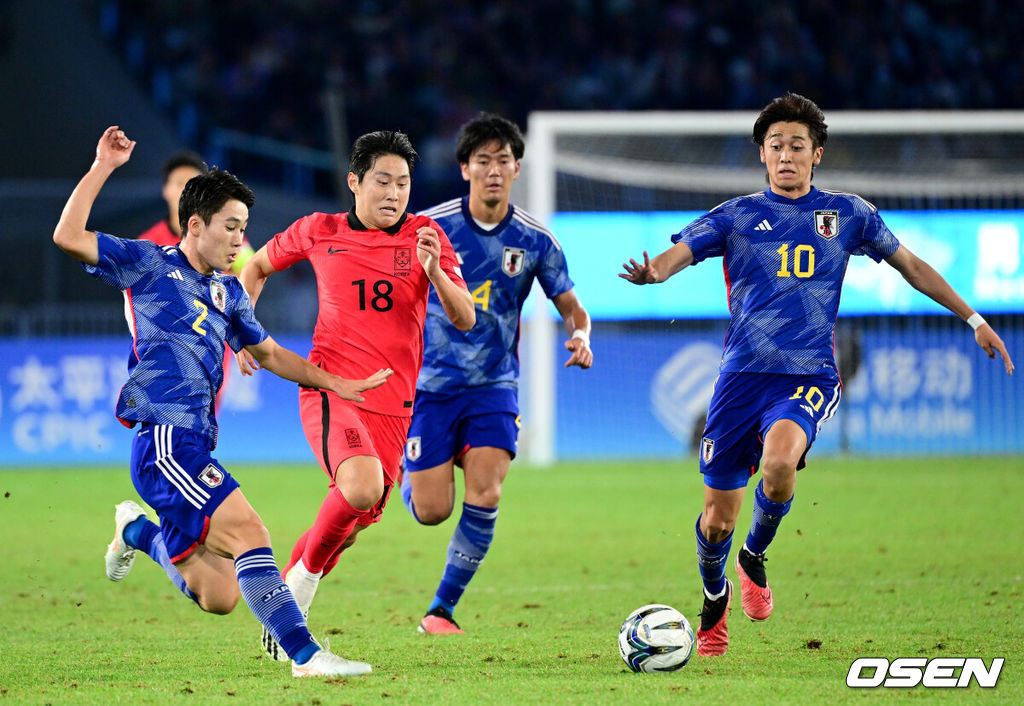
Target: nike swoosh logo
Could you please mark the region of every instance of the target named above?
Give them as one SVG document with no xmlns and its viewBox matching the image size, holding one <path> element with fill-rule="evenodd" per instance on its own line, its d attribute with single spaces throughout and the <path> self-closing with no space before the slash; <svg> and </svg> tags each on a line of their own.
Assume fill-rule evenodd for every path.
<svg viewBox="0 0 1024 706">
<path fill-rule="evenodd" d="M 342 252 L 346 252 L 349 250 L 347 249 L 336 249 L 332 247 L 329 247 L 327 252 L 329 253 L 327 254 L 334 254 Z"/>
</svg>

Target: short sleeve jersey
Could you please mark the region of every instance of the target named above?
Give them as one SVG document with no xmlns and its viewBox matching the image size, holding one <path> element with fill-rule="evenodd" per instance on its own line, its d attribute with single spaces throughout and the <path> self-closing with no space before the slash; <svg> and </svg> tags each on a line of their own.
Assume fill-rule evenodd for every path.
<svg viewBox="0 0 1024 706">
<path fill-rule="evenodd" d="M 319 309 L 309 360 L 327 371 L 349 379 L 365 378 L 381 368 L 390 368 L 395 372 L 383 386 L 366 392 L 360 406 L 368 411 L 396 416 L 411 416 L 423 351 L 423 328 L 430 282 L 417 256 L 418 228 L 426 226 L 436 229 L 441 239 L 440 267 L 456 284 L 465 287 L 451 244 L 439 225 L 425 216 L 407 215 L 387 230 L 369 229 L 353 214 L 314 213 L 295 222 L 266 245 L 270 264 L 278 271 L 300 260 L 309 260 L 317 276 Z"/>
<path fill-rule="evenodd" d="M 236 278 L 215 272 L 207 276 L 195 270 L 179 247 L 159 246 L 147 240 L 126 240 L 98 232 L 99 260 L 96 266 L 82 265 L 87 272 L 124 293 L 126 318 L 133 340 L 128 363 L 129 376 L 116 402 L 116 414 L 128 427 L 140 422 L 173 425 L 206 434 L 214 446 L 218 435 L 213 403 L 223 381 L 224 343 L 236 351 L 245 346 L 258 344 L 268 337 L 254 315 L 250 299 Z"/>
<path fill-rule="evenodd" d="M 850 255 L 867 255 L 877 262 L 894 254 L 900 245 L 872 204 L 853 194 L 813 189 L 799 199 L 787 199 L 768 190 L 727 201 L 688 225 L 671 240 L 688 244 L 697 263 L 711 257 L 722 256 L 731 317 L 720 368 L 724 372 L 766 372 L 807 375 L 829 368 L 835 371 L 834 332 L 843 280 Z"/>
<path fill-rule="evenodd" d="M 490 231 L 480 227 L 469 213 L 468 196 L 443 203 L 423 213 L 437 221 L 448 235 L 459 260 L 465 280 L 476 304 L 476 324 L 469 332 L 462 332 L 450 323 L 435 293 L 430 295 L 424 338 L 424 360 L 418 383 L 418 389 L 435 392 L 490 386 L 516 389 L 519 373 L 518 348 L 521 310 L 534 281 L 539 281 L 546 296 L 552 298 L 573 288 L 564 253 L 555 237 L 533 217 L 512 205 L 503 220 Z"/>
</svg>

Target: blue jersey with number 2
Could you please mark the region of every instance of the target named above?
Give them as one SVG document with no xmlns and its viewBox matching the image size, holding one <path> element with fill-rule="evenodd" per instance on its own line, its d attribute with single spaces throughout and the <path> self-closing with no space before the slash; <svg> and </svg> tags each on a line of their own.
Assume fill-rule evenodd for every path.
<svg viewBox="0 0 1024 706">
<path fill-rule="evenodd" d="M 835 371 L 834 332 L 842 283 L 850 255 L 867 255 L 877 262 L 894 254 L 900 245 L 871 204 L 854 194 L 812 189 L 804 196 L 793 200 L 767 191 L 730 199 L 688 225 L 671 240 L 688 244 L 697 263 L 711 257 L 722 256 L 731 317 L 720 368 L 721 372 L 766 372 L 790 374 L 817 374 L 827 368 Z"/>
<path fill-rule="evenodd" d="M 116 416 L 131 426 L 140 421 L 182 427 L 204 434 L 214 446 L 218 434 L 213 402 L 223 380 L 224 343 L 235 350 L 262 342 L 268 335 L 256 319 L 248 296 L 236 277 L 215 272 L 207 276 L 193 269 L 179 247 L 161 246 L 145 240 L 125 240 L 98 232 L 99 262 L 94 267 L 83 263 L 85 271 L 124 292 L 126 319 L 134 340 L 128 361 L 129 379 L 121 390 L 116 406 Z"/>
</svg>

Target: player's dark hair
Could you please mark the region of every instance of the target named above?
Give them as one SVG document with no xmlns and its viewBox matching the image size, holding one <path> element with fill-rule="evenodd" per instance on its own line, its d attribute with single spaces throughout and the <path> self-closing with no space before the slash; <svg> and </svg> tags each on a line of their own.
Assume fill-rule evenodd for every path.
<svg viewBox="0 0 1024 706">
<path fill-rule="evenodd" d="M 806 125 L 814 148 L 823 147 L 828 139 L 827 128 L 822 110 L 810 99 L 788 91 L 785 95 L 775 98 L 764 108 L 754 123 L 752 141 L 759 146 L 763 145 L 766 134 L 771 125 L 778 122 L 794 122 Z"/>
<path fill-rule="evenodd" d="M 252 190 L 231 173 L 214 167 L 207 172 L 192 178 L 185 185 L 179 204 L 179 221 L 182 225 L 183 233 L 187 230 L 187 223 L 192 214 L 197 214 L 208 226 L 214 214 L 221 210 L 229 200 L 238 200 L 251 209 L 256 199 Z"/>
<path fill-rule="evenodd" d="M 162 169 L 163 181 L 167 182 L 172 172 L 178 168 L 187 166 L 195 169 L 200 173 L 206 173 L 208 169 L 207 165 L 199 154 L 190 150 L 184 150 L 175 153 L 168 158 L 163 165 Z"/>
<path fill-rule="evenodd" d="M 378 158 L 387 155 L 396 155 L 406 161 L 411 175 L 419 155 L 413 147 L 409 138 L 404 132 L 383 130 L 365 134 L 361 136 L 354 142 L 350 156 L 349 171 L 355 174 L 360 182 Z"/>
<path fill-rule="evenodd" d="M 524 153 L 524 139 L 519 127 L 513 122 L 503 117 L 493 113 L 481 112 L 478 116 L 461 126 L 456 152 L 457 161 L 461 164 L 468 164 L 473 153 L 483 146 L 493 141 L 497 141 L 503 148 L 507 144 L 512 152 L 515 159 L 520 160 Z"/>
</svg>

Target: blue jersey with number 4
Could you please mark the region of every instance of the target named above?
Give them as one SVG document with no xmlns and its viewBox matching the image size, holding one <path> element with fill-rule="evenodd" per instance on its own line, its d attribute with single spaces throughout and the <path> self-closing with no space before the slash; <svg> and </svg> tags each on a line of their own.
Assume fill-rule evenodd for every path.
<svg viewBox="0 0 1024 706">
<path fill-rule="evenodd" d="M 519 375 L 518 347 L 521 309 L 535 279 L 539 281 L 546 296 L 551 299 L 573 288 L 564 254 L 555 237 L 533 217 L 511 204 L 505 217 L 494 229 L 486 230 L 477 224 L 469 213 L 468 196 L 443 203 L 421 214 L 434 219 L 446 233 L 457 255 L 464 279 L 476 305 L 476 323 L 470 331 L 462 332 L 451 324 L 434 290 L 430 292 L 424 335 L 424 358 L 417 385 L 418 389 L 437 392 L 488 385 L 516 389 Z"/>
<path fill-rule="evenodd" d="M 216 443 L 217 425 L 214 413 L 214 399 L 222 383 L 225 342 L 234 350 L 266 340 L 267 333 L 255 318 L 248 295 L 235 277 L 215 272 L 206 276 L 193 269 L 179 247 L 161 246 L 146 240 L 126 240 L 98 232 L 99 260 L 95 267 L 82 263 L 87 272 L 124 292 L 126 318 L 133 340 L 128 362 L 129 378 L 121 390 L 116 406 L 116 416 L 130 426 L 140 421 L 186 428 L 206 435 L 212 446 Z"/>
<path fill-rule="evenodd" d="M 835 371 L 834 332 L 842 284 L 850 255 L 867 255 L 877 262 L 894 254 L 900 245 L 871 203 L 853 194 L 811 188 L 809 193 L 794 200 L 766 191 L 731 199 L 691 223 L 671 238 L 673 243 L 685 242 L 694 253 L 695 264 L 711 257 L 722 256 L 731 317 L 720 368 L 721 372 L 766 372 L 790 374 L 817 374 L 827 367 Z"/>
</svg>

